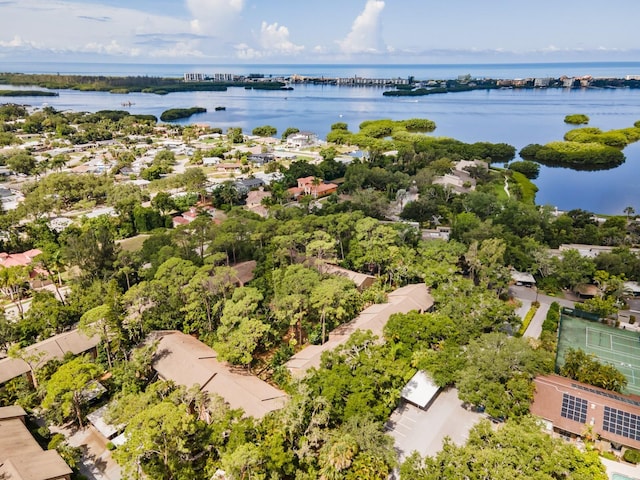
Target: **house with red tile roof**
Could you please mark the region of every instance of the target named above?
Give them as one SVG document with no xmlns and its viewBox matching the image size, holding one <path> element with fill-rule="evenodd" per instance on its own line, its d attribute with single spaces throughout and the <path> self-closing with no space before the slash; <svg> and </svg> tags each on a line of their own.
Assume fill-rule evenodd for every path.
<svg viewBox="0 0 640 480">
<path fill-rule="evenodd" d="M 33 249 L 22 253 L 10 254 L 3 252 L 0 253 L 0 266 L 8 268 L 14 266 L 26 266 L 32 263 L 33 259 L 38 255 L 42 253 L 42 251 L 38 249 Z"/>
<path fill-rule="evenodd" d="M 9 254 L 5 252 L 0 252 L 0 267 L 8 268 L 15 267 L 27 267 L 32 264 L 33 261 L 36 256 L 42 253 L 42 251 L 38 249 L 32 249 L 25 252 L 13 254 Z M 46 283 L 42 279 L 47 276 L 48 272 L 45 270 L 36 266 L 29 270 L 30 283 L 33 288 L 37 288 L 42 286 Z"/>
<path fill-rule="evenodd" d="M 331 194 L 337 192 L 338 185 L 331 183 L 326 183 L 319 179 L 313 176 L 297 178 L 298 187 L 293 187 L 288 189 L 289 194 L 296 200 L 301 196 L 309 195 L 315 198 L 320 198 Z"/>
</svg>

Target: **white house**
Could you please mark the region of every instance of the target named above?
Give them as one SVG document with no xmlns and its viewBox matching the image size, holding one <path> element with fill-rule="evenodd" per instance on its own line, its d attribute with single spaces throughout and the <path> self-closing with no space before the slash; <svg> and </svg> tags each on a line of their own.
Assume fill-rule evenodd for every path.
<svg viewBox="0 0 640 480">
<path fill-rule="evenodd" d="M 308 147 L 317 145 L 319 143 L 319 139 L 317 135 L 311 132 L 305 132 L 300 132 L 289 135 L 286 140 L 287 146 L 297 148 Z"/>
</svg>

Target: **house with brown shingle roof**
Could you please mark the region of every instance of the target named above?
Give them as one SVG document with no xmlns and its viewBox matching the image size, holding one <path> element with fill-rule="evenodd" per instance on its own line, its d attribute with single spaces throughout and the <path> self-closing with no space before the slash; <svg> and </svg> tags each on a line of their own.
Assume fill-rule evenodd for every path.
<svg viewBox="0 0 640 480">
<path fill-rule="evenodd" d="M 33 366 L 36 368 L 43 365 L 50 360 L 55 359 L 63 359 L 66 353 L 70 352 L 74 355 L 94 350 L 100 341 L 100 337 L 96 335 L 89 337 L 77 329 L 76 329 L 54 336 L 40 342 L 29 346 L 24 349 L 28 355 L 38 359 L 37 365 Z M 11 358 L 7 357 L 0 360 L 0 384 L 24 374 L 31 372 L 29 365 L 23 360 L 18 358 Z"/>
<path fill-rule="evenodd" d="M 43 450 L 32 436 L 25 424 L 26 413 L 20 406 L 0 407 L 0 478 L 7 480 L 69 480 L 72 473 L 71 469 L 55 450 Z"/>
<path fill-rule="evenodd" d="M 177 385 L 189 387 L 198 385 L 201 391 L 219 395 L 234 409 L 242 408 L 247 415 L 260 419 L 268 413 L 283 408 L 288 398 L 286 393 L 276 388 L 242 368 L 232 366 L 217 359 L 218 355 L 213 349 L 191 336 L 177 331 L 159 331 L 152 334 L 148 340 L 160 339 L 153 363 L 153 367 L 161 379 L 174 381 Z"/>
<path fill-rule="evenodd" d="M 379 304 L 373 304 L 361 312 L 359 316 L 349 322 L 339 326 L 329 333 L 329 340 L 321 345 L 309 345 L 298 352 L 285 364 L 290 373 L 295 377 L 302 377 L 311 368 L 316 368 L 320 366 L 321 357 L 323 352 L 332 350 L 347 342 L 352 334 L 357 330 L 370 331 L 378 337 L 382 337 L 384 327 L 392 314 L 399 313 L 407 313 L 413 310 L 420 312 L 430 311 L 434 304 L 434 300 L 429 291 L 428 287 L 423 283 L 402 287 L 388 294 L 387 303 Z"/>
</svg>

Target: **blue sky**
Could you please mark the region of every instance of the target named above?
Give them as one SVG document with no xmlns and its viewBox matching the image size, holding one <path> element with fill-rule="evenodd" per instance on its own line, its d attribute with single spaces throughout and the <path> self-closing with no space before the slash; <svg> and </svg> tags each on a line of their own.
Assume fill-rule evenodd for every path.
<svg viewBox="0 0 640 480">
<path fill-rule="evenodd" d="M 538 0 L 525 2 L 497 0 L 482 2 L 475 0 L 318 0 L 0 0 L 0 68 L 2 61 L 65 61 L 163 63 L 469 63 L 628 61 L 640 61 L 640 37 L 635 34 L 640 13 L 640 2 L 635 0 L 577 1 Z"/>
</svg>

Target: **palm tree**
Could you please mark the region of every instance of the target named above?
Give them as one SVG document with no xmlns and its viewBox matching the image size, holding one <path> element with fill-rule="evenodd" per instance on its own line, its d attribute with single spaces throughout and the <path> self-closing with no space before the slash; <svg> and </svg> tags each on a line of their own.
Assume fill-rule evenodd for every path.
<svg viewBox="0 0 640 480">
<path fill-rule="evenodd" d="M 233 206 L 239 198 L 239 194 L 237 189 L 235 185 L 232 181 L 227 181 L 220 185 L 216 191 L 223 203 L 230 206 Z"/>
<path fill-rule="evenodd" d="M 622 211 L 626 214 L 627 218 L 627 221 L 629 221 L 630 217 L 636 213 L 634 208 L 632 206 L 628 206 Z"/>
<path fill-rule="evenodd" d="M 131 289 L 130 275 L 135 273 L 135 260 L 134 256 L 130 251 L 123 250 L 119 253 L 115 263 L 114 261 L 114 266 L 118 268 L 118 274 L 124 274 L 127 286 L 127 290 Z"/>
<path fill-rule="evenodd" d="M 323 452 L 321 452 L 321 479 L 326 480 L 342 478 L 341 472 L 350 467 L 354 457 L 358 452 L 358 446 L 352 436 L 348 434 L 329 441 L 323 448 Z"/>
<path fill-rule="evenodd" d="M 64 306 L 65 303 L 64 298 L 61 293 L 59 288 L 62 287 L 62 282 L 61 273 L 64 267 L 64 261 L 62 256 L 62 252 L 60 248 L 47 249 L 47 250 L 40 254 L 35 259 L 36 263 L 46 272 L 48 278 L 53 285 L 56 291 L 57 298 L 61 301 Z M 57 282 L 54 276 L 55 273 L 57 277 Z"/>
<path fill-rule="evenodd" d="M 62 154 L 58 154 L 53 157 L 50 162 L 50 167 L 55 170 L 61 171 L 66 165 L 69 161 L 70 160 L 70 156 L 68 154 L 64 153 Z"/>
<path fill-rule="evenodd" d="M 0 292 L 1 292 L 10 298 L 11 302 L 15 304 L 21 319 L 24 317 L 24 311 L 22 303 L 23 294 L 26 289 L 25 286 L 29 279 L 29 268 L 22 266 L 14 266 L 6 268 L 0 268 Z"/>
<path fill-rule="evenodd" d="M 322 180 L 318 177 L 314 177 L 311 183 L 313 187 L 311 190 L 311 194 L 312 194 L 314 198 L 318 198 L 318 187 L 322 184 Z"/>
</svg>

